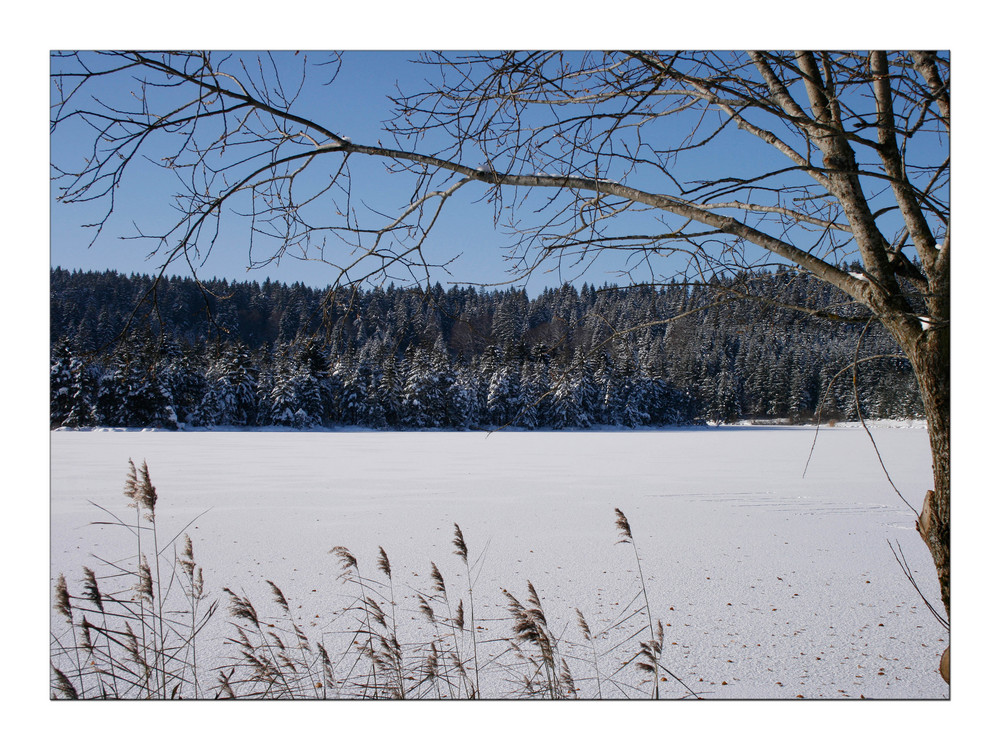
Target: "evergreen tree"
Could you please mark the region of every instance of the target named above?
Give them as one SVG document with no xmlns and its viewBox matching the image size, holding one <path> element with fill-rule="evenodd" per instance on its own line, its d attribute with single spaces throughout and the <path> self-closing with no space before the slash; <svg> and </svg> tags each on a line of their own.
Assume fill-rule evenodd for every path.
<svg viewBox="0 0 1000 750">
<path fill-rule="evenodd" d="M 97 378 L 95 367 L 88 359 L 75 355 L 70 358 L 70 378 L 69 411 L 62 422 L 62 426 L 75 428 L 89 426 L 97 423 L 94 404 Z"/>
<path fill-rule="evenodd" d="M 436 368 L 434 359 L 429 351 L 422 347 L 410 347 L 404 357 L 405 379 L 403 390 L 403 412 L 401 420 L 405 426 L 414 428 L 443 427 L 447 424 L 447 404 L 450 377 Z"/>
<path fill-rule="evenodd" d="M 120 420 L 128 427 L 156 427 L 170 429 L 178 429 L 178 420 L 171 402 L 171 396 L 164 384 L 157 379 L 154 373 L 147 372 L 132 362 L 125 370 L 120 381 L 125 397 Z"/>
<path fill-rule="evenodd" d="M 203 364 L 195 362 L 192 351 L 183 349 L 173 340 L 169 340 L 162 346 L 158 356 L 162 366 L 158 374 L 158 379 L 171 397 L 171 404 L 176 414 L 178 422 L 188 423 L 198 418 L 197 412 L 208 390 L 208 382 L 204 374 Z"/>
<path fill-rule="evenodd" d="M 505 362 L 498 365 L 489 377 L 486 398 L 485 416 L 489 424 L 500 427 L 512 424 L 515 420 L 521 408 L 519 375 L 509 364 Z"/>
<path fill-rule="evenodd" d="M 780 307 L 761 308 L 741 299 L 720 308 L 708 291 L 683 286 L 618 288 L 564 285 L 528 299 L 524 292 L 432 287 L 419 294 L 393 287 L 337 293 L 330 312 L 339 347 L 335 352 L 307 330 L 322 318 L 322 294 L 300 284 L 207 282 L 214 292 L 208 298 L 193 281 L 172 278 L 160 288 L 158 314 L 149 316 L 149 327 L 121 335 L 127 318 L 153 312 L 144 294 L 151 280 L 145 276 L 53 270 L 51 277 L 51 426 L 186 424 L 247 426 L 278 423 L 287 425 L 362 424 L 376 428 L 514 426 L 524 427 L 667 424 L 699 418 L 722 422 L 742 418 L 811 418 L 835 373 L 858 357 L 863 363 L 857 374 L 862 413 L 871 416 L 920 416 L 921 404 L 913 373 L 884 329 L 826 323 Z M 800 274 L 746 274 L 737 280 L 750 294 L 849 311 L 837 293 Z M 822 410 L 828 418 L 856 417 L 853 371 L 836 379 Z M 85 356 L 73 352 L 114 341 L 114 347 Z M 687 316 L 666 325 L 656 323 L 682 312 Z"/>
<path fill-rule="evenodd" d="M 56 347 L 50 358 L 50 425 L 53 429 L 62 426 L 68 418 L 73 407 L 72 396 L 73 377 L 71 370 L 71 356 L 68 345 L 65 341 L 61 341 Z"/>
<path fill-rule="evenodd" d="M 375 386 L 372 392 L 376 406 L 372 410 L 382 424 L 389 427 L 401 425 L 404 406 L 403 388 L 405 375 L 401 373 L 401 367 L 392 351 L 384 349 L 381 364 Z"/>
<path fill-rule="evenodd" d="M 126 426 L 128 419 L 126 408 L 126 398 L 125 381 L 126 363 L 119 357 L 115 357 L 113 361 L 102 371 L 98 375 L 94 408 L 96 424 L 113 427 Z"/>
</svg>

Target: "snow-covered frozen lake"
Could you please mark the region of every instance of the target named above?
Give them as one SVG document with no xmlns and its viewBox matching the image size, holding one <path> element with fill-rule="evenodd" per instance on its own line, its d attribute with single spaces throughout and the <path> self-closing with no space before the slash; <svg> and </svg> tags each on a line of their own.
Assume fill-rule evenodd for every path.
<svg viewBox="0 0 1000 750">
<path fill-rule="evenodd" d="M 569 642 L 582 642 L 574 608 L 580 608 L 595 633 L 619 619 L 639 590 L 633 550 L 618 541 L 614 508 L 627 515 L 645 574 L 654 619 L 661 618 L 665 630 L 664 665 L 706 698 L 947 698 L 949 690 L 935 670 L 948 638 L 897 566 L 889 544 L 899 544 L 922 589 L 937 603 L 937 583 L 929 555 L 914 529 L 915 513 L 894 493 L 862 428 L 845 425 L 821 428 L 807 473 L 802 477 L 816 431 L 810 428 L 750 426 L 627 432 L 259 432 L 59 431 L 51 434 L 51 571 L 78 587 L 81 565 L 95 566 L 92 554 L 126 556 L 131 548 L 123 530 L 89 523 L 104 518 L 89 501 L 123 514 L 126 501 L 122 494 L 128 459 L 147 462 L 159 496 L 157 514 L 161 530 L 177 530 L 204 511 L 188 531 L 211 593 L 223 599 L 222 586 L 244 593 L 264 611 L 272 599 L 265 579 L 279 584 L 312 637 L 337 630 L 329 614 L 346 599 L 331 547 L 347 546 L 372 578 L 380 545 L 392 563 L 402 619 L 418 623 L 416 592 L 430 590 L 430 562 L 438 564 L 451 590 L 460 596 L 466 574 L 452 547 L 453 523 L 462 527 L 471 560 L 482 558 L 474 596 L 481 643 L 511 634 L 501 590 L 507 589 L 523 600 L 529 579 L 541 596 L 552 630 Z M 932 480 L 926 431 L 918 426 L 882 425 L 872 429 L 885 463 L 902 495 L 917 509 Z M 622 665 L 614 641 L 629 628 L 608 634 L 601 669 L 606 676 Z M 594 695 L 593 665 L 581 660 L 572 664 L 583 698 Z M 221 614 L 208 636 L 220 653 L 229 631 Z M 499 672 L 483 691 L 501 698 L 511 690 Z M 642 679 L 632 664 L 617 676 L 639 687 Z M 679 685 L 663 685 L 664 695 L 684 695 Z M 605 682 L 603 697 L 623 697 Z"/>
</svg>

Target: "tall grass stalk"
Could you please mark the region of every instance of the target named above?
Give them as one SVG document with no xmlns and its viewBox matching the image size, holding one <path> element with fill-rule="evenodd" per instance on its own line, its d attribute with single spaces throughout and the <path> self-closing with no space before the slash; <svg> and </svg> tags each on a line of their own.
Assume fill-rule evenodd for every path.
<svg viewBox="0 0 1000 750">
<path fill-rule="evenodd" d="M 389 601 L 391 621 L 391 628 L 388 636 L 382 636 L 382 644 L 383 652 L 388 659 L 392 669 L 396 687 L 395 688 L 399 698 L 406 698 L 406 689 L 404 673 L 402 645 L 400 645 L 397 618 L 395 593 L 392 576 L 392 568 L 384 548 L 380 546 L 377 564 L 377 568 L 387 579 L 389 591 Z"/>
<path fill-rule="evenodd" d="M 109 571 L 100 575 L 85 566 L 81 593 L 75 595 L 63 574 L 55 580 L 51 670 L 53 698 L 189 698 L 481 698 L 492 688 L 491 697 L 537 697 L 556 699 L 581 696 L 581 688 L 593 681 L 599 699 L 615 694 L 659 698 L 668 674 L 691 695 L 696 695 L 663 664 L 664 633 L 662 621 L 654 620 L 640 556 L 627 517 L 615 507 L 618 542 L 632 545 L 640 589 L 602 628 L 593 629 L 579 608 L 574 609 L 582 644 L 563 637 L 570 623 L 553 620 L 531 580 L 522 599 L 503 589 L 507 616 L 481 622 L 507 622 L 511 634 L 481 638 L 474 590 L 481 561 L 471 562 L 463 530 L 455 523 L 452 546 L 464 569 L 465 596 L 452 603 L 444 574 L 432 561 L 429 588 L 422 591 L 409 587 L 401 603 L 399 581 L 384 548 L 379 547 L 374 579 L 363 576 L 357 558 L 344 546 L 332 548 L 340 566 L 340 578 L 351 592 L 347 604 L 334 610 L 327 626 L 314 641 L 307 636 L 282 589 L 273 581 L 266 580 L 275 617 L 262 613 L 246 594 L 223 588 L 229 600 L 229 622 L 234 632 L 225 642 L 229 650 L 219 664 L 206 665 L 200 641 L 219 604 L 207 595 L 202 568 L 196 562 L 193 542 L 183 529 L 160 549 L 155 494 L 145 461 L 139 469 L 130 459 L 124 491 L 136 513 L 135 522 L 124 522 L 112 513 L 112 523 L 134 535 L 134 556 L 121 563 L 99 559 Z M 571 662 L 592 665 L 594 677 L 579 678 L 570 667 Z M 654 686 L 629 680 L 624 671 L 630 664 Z M 620 667 L 605 671 L 601 660 L 615 660 Z M 342 617 L 352 623 L 347 629 L 338 624 Z M 404 599 L 416 600 L 410 609 Z"/>
<path fill-rule="evenodd" d="M 104 649 L 91 649 L 90 654 L 95 659 L 103 657 L 111 653 L 112 645 L 108 627 L 108 616 L 105 610 L 104 601 L 95 572 L 88 567 L 84 567 L 83 595 L 86 601 L 100 613 L 102 627 L 97 628 L 99 635 L 104 634 Z M 119 688 L 115 662 L 108 658 L 103 669 L 95 660 L 95 669 L 100 672 L 104 672 L 110 677 L 111 681 L 109 688 L 113 697 L 119 697 Z"/>
<path fill-rule="evenodd" d="M 536 694 L 539 689 L 549 698 L 554 699 L 575 696 L 575 687 L 568 664 L 559 654 L 558 638 L 552 633 L 541 602 L 541 598 L 532 583 L 527 581 L 527 605 L 523 604 L 508 590 L 503 591 L 508 603 L 508 610 L 513 618 L 514 641 L 536 647 L 538 654 L 537 658 L 518 649 L 518 653 L 525 657 L 533 667 L 533 672 L 525 681 L 525 688 L 529 694 Z M 540 686 L 535 683 L 535 677 L 543 677 Z"/>
<path fill-rule="evenodd" d="M 99 577 L 90 567 L 84 567 L 83 594 L 72 595 L 63 576 L 56 583 L 56 611 L 63 615 L 72 634 L 72 647 L 62 647 L 64 636 L 53 633 L 53 659 L 71 653 L 76 668 L 71 671 L 53 663 L 53 688 L 57 694 L 66 695 L 65 680 L 75 681 L 76 697 L 148 698 L 201 697 L 197 660 L 197 637 L 216 609 L 214 604 L 199 612 L 199 603 L 205 598 L 203 576 L 189 544 L 165 571 L 160 559 L 167 550 L 159 548 L 155 510 L 156 496 L 145 461 L 139 471 L 130 459 L 124 491 L 136 513 L 135 522 L 126 522 L 107 510 L 113 521 L 98 522 L 126 529 L 135 539 L 135 552 L 131 562 L 120 563 L 99 559 L 111 571 Z M 169 605 L 177 596 L 172 584 L 187 577 L 184 601 Z M 150 564 L 148 554 L 151 548 L 154 561 Z M 101 580 L 110 584 L 102 587 Z"/>
<path fill-rule="evenodd" d="M 652 642 L 654 633 L 651 609 L 649 603 L 648 594 L 642 569 L 640 556 L 632 534 L 629 522 L 623 512 L 616 506 L 615 510 L 616 518 L 616 526 L 620 532 L 619 543 L 625 543 L 631 545 L 634 553 L 639 581 L 644 601 L 644 607 L 647 617 L 650 636 L 650 642 Z M 659 698 L 658 659 L 654 659 L 652 667 L 653 681 L 653 698 Z M 643 648 L 647 644 L 641 644 Z"/>
<path fill-rule="evenodd" d="M 468 549 L 461 529 L 457 523 L 454 525 L 455 533 L 453 539 L 453 544 L 455 548 L 455 554 L 463 561 L 466 573 L 468 597 L 469 602 L 470 628 L 472 643 L 475 680 L 475 693 L 472 697 L 479 697 L 481 693 L 479 678 L 480 671 L 479 667 L 478 650 L 475 615 L 472 577 L 468 557 Z"/>
<path fill-rule="evenodd" d="M 588 623 L 580 609 L 576 607 L 577 621 L 585 640 L 590 645 L 597 686 L 597 695 L 598 699 L 603 698 L 601 686 L 600 670 L 595 641 Z"/>
<path fill-rule="evenodd" d="M 449 655 L 452 664 L 461 680 L 461 684 L 465 689 L 465 697 L 474 699 L 476 692 L 475 687 L 470 681 L 462 653 L 462 649 L 458 633 L 464 633 L 464 608 L 460 599 L 457 613 L 452 610 L 451 603 L 448 597 L 445 581 L 436 563 L 431 562 L 432 598 L 443 603 L 448 613 L 446 622 L 451 632 L 453 648 Z"/>
<path fill-rule="evenodd" d="M 364 623 L 363 628 L 357 630 L 355 634 L 367 638 L 367 642 L 362 648 L 362 653 L 368 656 L 371 667 L 370 682 L 365 684 L 364 688 L 366 697 L 369 687 L 372 691 L 372 697 L 379 697 L 378 671 L 375 658 L 374 637 L 372 622 L 372 613 L 367 603 L 369 598 L 365 583 L 360 573 L 357 559 L 346 547 L 336 546 L 329 551 L 335 555 L 341 563 L 341 579 L 356 584 L 359 590 L 359 594 L 356 601 L 360 603 L 358 608 L 364 615 Z"/>
<path fill-rule="evenodd" d="M 619 508 L 615 508 L 616 525 L 620 533 L 619 543 L 631 544 L 635 557 L 639 581 L 644 602 L 644 608 L 647 618 L 649 634 L 649 640 L 640 642 L 638 669 L 652 675 L 653 686 L 652 697 L 657 700 L 660 696 L 660 673 L 661 669 L 680 684 L 694 697 L 698 695 L 672 672 L 662 666 L 660 658 L 662 653 L 664 637 L 662 622 L 658 622 L 654 630 L 652 615 L 645 578 L 642 571 L 640 556 L 627 518 Z"/>
</svg>

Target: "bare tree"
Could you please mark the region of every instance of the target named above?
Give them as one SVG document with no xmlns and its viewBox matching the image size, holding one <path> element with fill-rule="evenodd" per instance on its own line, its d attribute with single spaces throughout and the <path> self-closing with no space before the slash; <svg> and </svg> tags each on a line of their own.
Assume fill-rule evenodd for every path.
<svg viewBox="0 0 1000 750">
<path fill-rule="evenodd" d="M 55 166 L 61 201 L 101 204 L 94 226 L 99 232 L 111 215 L 125 174 L 146 157 L 177 177 L 179 221 L 157 233 L 140 232 L 165 269 L 180 258 L 191 264 L 211 252 L 226 208 L 244 216 L 260 264 L 288 255 L 318 259 L 335 266 L 344 284 L 403 277 L 418 283 L 429 278 L 435 261 L 426 254 L 426 240 L 448 201 L 465 192 L 490 202 L 512 239 L 505 256 L 516 278 L 555 267 L 581 270 L 604 254 L 627 279 L 656 283 L 680 275 L 709 281 L 780 261 L 835 286 L 891 333 L 913 366 L 925 408 L 933 460 L 934 488 L 927 492 L 917 526 L 936 564 L 942 601 L 950 614 L 950 66 L 948 55 L 929 52 L 633 52 L 594 53 L 532 52 L 421 56 L 427 81 L 422 90 L 395 93 L 395 117 L 367 143 L 351 141 L 339 130 L 335 107 L 317 108 L 302 92 L 317 75 L 334 80 L 341 66 L 337 55 L 314 67 L 301 54 L 244 56 L 203 53 L 70 53 L 54 55 L 53 139 L 88 128 L 85 159 Z M 374 159 L 411 184 L 412 193 L 403 206 L 378 207 L 353 184 L 351 169 Z M 721 292 L 737 296 L 742 292 L 730 282 Z"/>
</svg>

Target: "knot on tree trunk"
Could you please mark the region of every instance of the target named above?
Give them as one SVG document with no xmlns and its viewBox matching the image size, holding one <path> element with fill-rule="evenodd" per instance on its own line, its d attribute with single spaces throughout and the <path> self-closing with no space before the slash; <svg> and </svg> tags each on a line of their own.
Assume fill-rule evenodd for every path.
<svg viewBox="0 0 1000 750">
<path fill-rule="evenodd" d="M 932 536 L 934 533 L 932 526 L 935 517 L 934 506 L 934 502 L 935 494 L 933 490 L 928 490 L 925 496 L 922 510 L 916 522 L 916 527 L 920 535 L 928 546 L 932 548 Z"/>
<path fill-rule="evenodd" d="M 937 571 L 941 592 L 942 602 L 945 608 L 946 616 L 950 617 L 950 535 L 947 521 L 943 520 L 936 494 L 932 489 L 926 493 L 921 513 L 916 522 L 916 528 L 930 551 Z M 942 660 L 942 675 L 948 680 L 945 670 L 946 664 Z"/>
</svg>

